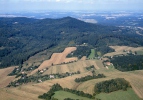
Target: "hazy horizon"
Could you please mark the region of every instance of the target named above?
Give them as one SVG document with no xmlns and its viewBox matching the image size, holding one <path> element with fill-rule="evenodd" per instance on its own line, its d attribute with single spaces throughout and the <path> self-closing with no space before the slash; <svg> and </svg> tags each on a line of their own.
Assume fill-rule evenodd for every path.
<svg viewBox="0 0 143 100">
<path fill-rule="evenodd" d="M 1 13 L 15 12 L 28 11 L 42 10 L 51 11 L 51 10 L 58 11 L 76 11 L 80 10 L 91 11 L 136 11 L 143 10 L 143 5 L 142 7 L 143 1 L 143 0 L 0 0 L 0 9 Z"/>
</svg>

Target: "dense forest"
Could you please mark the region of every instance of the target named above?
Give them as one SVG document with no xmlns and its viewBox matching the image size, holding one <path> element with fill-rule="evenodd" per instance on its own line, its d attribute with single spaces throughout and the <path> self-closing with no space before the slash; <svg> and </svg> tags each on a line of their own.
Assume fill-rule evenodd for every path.
<svg viewBox="0 0 143 100">
<path fill-rule="evenodd" d="M 113 57 L 111 60 L 111 61 L 116 69 L 120 70 L 121 71 L 129 71 L 138 70 L 142 70 L 143 68 L 143 55 L 129 55 L 127 56 L 123 56 Z"/>
<path fill-rule="evenodd" d="M 85 43 L 86 43 L 88 47 L 86 48 L 95 48 L 103 53 L 111 52 L 112 50 L 107 46 L 114 45 L 119 45 L 138 46 L 142 46 L 143 44 L 143 38 L 136 34 L 135 30 L 128 28 L 122 28 L 110 26 L 106 26 L 95 24 L 86 23 L 82 21 L 75 19 L 76 18 L 67 17 L 59 19 L 38 19 L 19 17 L 17 18 L 0 18 L 0 68 L 2 68 L 14 65 L 20 65 L 30 57 L 41 51 L 58 46 L 62 47 L 73 46 L 78 46 L 79 47 L 78 52 L 73 54 L 77 55 L 81 50 L 80 46 Z M 87 51 L 83 51 L 79 54 L 82 56 L 83 54 L 88 55 L 90 50 L 85 50 Z"/>
<path fill-rule="evenodd" d="M 119 90 L 123 90 L 126 91 L 128 87 L 129 88 L 132 86 L 129 84 L 130 83 L 125 80 L 126 79 L 120 78 L 115 78 L 117 79 L 113 79 L 101 82 L 96 84 L 94 88 L 95 95 L 96 94 L 103 92 L 104 93 L 108 93 Z"/>
<path fill-rule="evenodd" d="M 78 49 L 67 55 L 69 56 L 66 57 L 78 57 L 80 60 L 83 56 L 87 56 L 87 58 L 90 54 L 91 49 L 90 51 L 91 48 L 87 46 L 79 46 L 76 48 Z"/>
</svg>

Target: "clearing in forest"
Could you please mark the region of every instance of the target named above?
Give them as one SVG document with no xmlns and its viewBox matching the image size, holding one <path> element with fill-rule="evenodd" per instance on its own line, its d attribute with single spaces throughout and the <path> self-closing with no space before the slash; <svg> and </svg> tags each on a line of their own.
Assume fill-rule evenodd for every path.
<svg viewBox="0 0 143 100">
<path fill-rule="evenodd" d="M 91 59 L 95 58 L 95 50 L 93 49 L 91 49 L 91 52 L 88 58 Z"/>
</svg>

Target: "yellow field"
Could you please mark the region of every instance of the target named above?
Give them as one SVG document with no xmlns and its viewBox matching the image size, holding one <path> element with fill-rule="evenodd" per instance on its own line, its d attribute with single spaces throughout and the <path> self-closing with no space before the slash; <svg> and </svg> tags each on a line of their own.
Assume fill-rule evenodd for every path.
<svg viewBox="0 0 143 100">
<path fill-rule="evenodd" d="M 63 53 L 59 53 L 53 54 L 50 60 L 49 59 L 47 64 L 46 61 L 41 64 L 40 69 L 42 69 L 46 67 L 50 66 L 48 70 L 47 71 L 43 73 L 43 75 L 47 74 L 62 73 L 71 72 L 75 72 L 79 71 L 82 73 L 80 74 L 76 74 L 65 78 L 48 80 L 41 83 L 30 83 L 19 86 L 15 88 L 3 88 L 8 85 L 8 83 L 14 79 L 14 77 L 6 76 L 15 68 L 13 67 L 12 67 L 4 69 L 0 69 L 0 100 L 39 100 L 38 97 L 40 95 L 47 92 L 51 87 L 53 84 L 58 83 L 63 87 L 66 88 L 75 89 L 86 92 L 87 93 L 93 94 L 94 92 L 94 87 L 96 83 L 107 80 L 115 78 L 124 78 L 128 81 L 129 81 L 133 89 L 138 96 L 143 99 L 143 70 L 126 72 L 121 72 L 113 68 L 111 69 L 107 69 L 103 66 L 102 61 L 103 60 L 86 60 L 86 58 L 79 60 L 78 61 L 66 64 L 60 64 L 64 61 L 66 61 L 66 55 L 76 49 L 75 47 L 71 47 L 64 50 Z M 89 71 L 87 71 L 85 67 L 88 67 L 92 65 L 94 65 L 96 69 L 95 72 L 96 74 L 101 73 L 102 73 L 107 77 L 105 78 L 95 79 L 91 80 L 81 83 L 77 83 L 74 81 L 76 77 L 77 78 L 83 77 L 87 75 L 91 75 L 93 74 Z M 135 48 L 123 46 L 122 47 L 116 46 L 111 46 L 118 52 L 122 52 L 124 50 L 130 50 L 134 51 L 138 50 L 142 50 L 143 48 Z M 52 63 L 56 65 L 51 66 Z M 111 54 L 112 55 L 115 53 Z"/>
<path fill-rule="evenodd" d="M 39 69 L 36 69 L 30 73 L 33 74 L 35 73 L 39 70 L 41 70 L 45 68 L 48 68 L 53 65 L 58 64 L 65 63 L 78 60 L 78 58 L 76 57 L 70 58 L 66 58 L 67 55 L 73 51 L 77 50 L 76 49 L 76 47 L 67 47 L 69 48 L 65 48 L 65 50 L 61 53 L 53 53 L 53 54 L 50 59 L 43 62 L 38 68 Z"/>
<path fill-rule="evenodd" d="M 14 78 L 14 76 L 7 76 L 8 74 L 12 72 L 15 67 L 8 67 L 10 68 L 0 69 L 0 88 L 6 87 Z"/>
<path fill-rule="evenodd" d="M 47 71 L 43 73 L 44 75 L 47 74 L 64 73 L 69 72 L 75 72 L 80 71 L 82 73 L 87 72 L 86 68 L 84 67 L 90 67 L 88 66 L 94 65 L 96 69 L 100 69 L 100 67 L 102 68 L 104 66 L 99 66 L 97 65 L 96 60 L 79 60 L 79 61 L 72 63 L 59 65 L 51 66 Z M 100 63 L 102 64 L 101 61 Z"/>
<path fill-rule="evenodd" d="M 40 83 L 31 83 L 14 88 L 5 88 L 0 90 L 0 94 L 3 95 L 7 95 L 7 97 L 1 96 L 0 95 L 0 99 L 4 98 L 10 98 L 6 100 L 19 100 L 18 99 L 22 100 L 26 99 L 27 100 L 38 100 L 38 95 L 42 94 L 48 91 L 53 84 L 58 83 L 63 87 L 74 89 L 75 89 L 86 92 L 87 93 L 91 93 L 91 94 L 95 91 L 93 91 L 95 83 L 101 82 L 102 81 L 111 79 L 116 78 L 124 78 L 128 81 L 129 81 L 137 95 L 141 98 L 143 98 L 143 71 L 124 72 L 121 72 L 115 69 L 111 70 L 109 70 L 103 67 L 96 65 L 101 65 L 96 63 L 100 63 L 100 61 L 89 60 L 81 61 L 80 60 L 78 61 L 73 63 L 61 65 L 53 66 L 49 69 L 49 73 L 48 71 L 43 74 L 50 73 L 55 73 L 59 70 L 61 73 L 74 71 L 78 70 L 82 71 L 81 74 L 79 74 L 75 75 L 60 79 L 54 79 L 50 80 Z M 91 75 L 92 74 L 90 71 L 86 71 L 84 68 L 88 65 L 92 65 L 90 64 L 95 64 L 97 68 L 99 68 L 100 69 L 96 70 L 96 73 L 104 73 L 106 77 L 107 78 L 96 79 L 87 81 L 82 83 L 78 83 L 74 82 L 75 77 L 76 78 L 79 78 L 87 75 Z M 5 100 L 7 99 L 3 99 Z M 73 69 L 70 69 L 71 68 Z"/>
<path fill-rule="evenodd" d="M 130 49 L 132 52 L 139 51 L 143 51 L 143 47 L 139 47 L 135 48 L 135 47 L 121 46 L 109 46 L 114 49 L 115 49 L 115 52 L 108 53 L 103 56 L 111 56 L 123 54 L 127 54 L 127 52 L 123 52 L 123 50 L 129 51 Z"/>
<path fill-rule="evenodd" d="M 77 87 L 78 90 L 81 90 L 87 93 L 91 93 L 91 94 L 93 93 L 94 85 L 99 82 L 112 79 L 117 78 L 124 78 L 128 81 L 129 81 L 133 89 L 137 95 L 141 98 L 143 98 L 143 71 L 135 71 L 131 72 L 133 71 L 129 72 L 121 72 L 117 70 L 109 70 L 105 68 L 103 69 L 98 70 L 99 73 L 104 73 L 105 76 L 108 76 L 106 78 L 98 79 L 91 80 L 86 82 L 84 82 Z"/>
</svg>

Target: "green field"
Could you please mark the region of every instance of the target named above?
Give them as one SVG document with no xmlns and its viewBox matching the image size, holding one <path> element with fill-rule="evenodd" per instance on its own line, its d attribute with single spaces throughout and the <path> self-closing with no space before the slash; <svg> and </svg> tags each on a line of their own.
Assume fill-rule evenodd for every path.
<svg viewBox="0 0 143 100">
<path fill-rule="evenodd" d="M 139 55 L 143 55 L 143 51 L 137 51 L 138 56 Z"/>
<path fill-rule="evenodd" d="M 93 49 L 91 49 L 91 52 L 89 56 L 88 57 L 89 59 L 93 59 L 95 56 L 95 50 Z"/>
<path fill-rule="evenodd" d="M 85 97 L 78 96 L 74 94 L 68 92 L 62 91 L 58 91 L 54 93 L 56 94 L 52 97 L 57 98 L 59 99 L 57 100 L 64 100 L 66 98 L 76 99 L 85 100 L 92 100 L 94 99 L 90 99 Z"/>
<path fill-rule="evenodd" d="M 112 64 L 108 66 L 109 70 L 114 70 L 115 69 L 113 65 Z"/>
<path fill-rule="evenodd" d="M 105 93 L 101 93 L 97 95 L 96 94 L 96 98 L 98 98 L 102 100 L 140 100 L 140 99 L 131 88 L 126 91 L 122 91 L 122 90 L 114 92 L 107 94 Z"/>
</svg>

